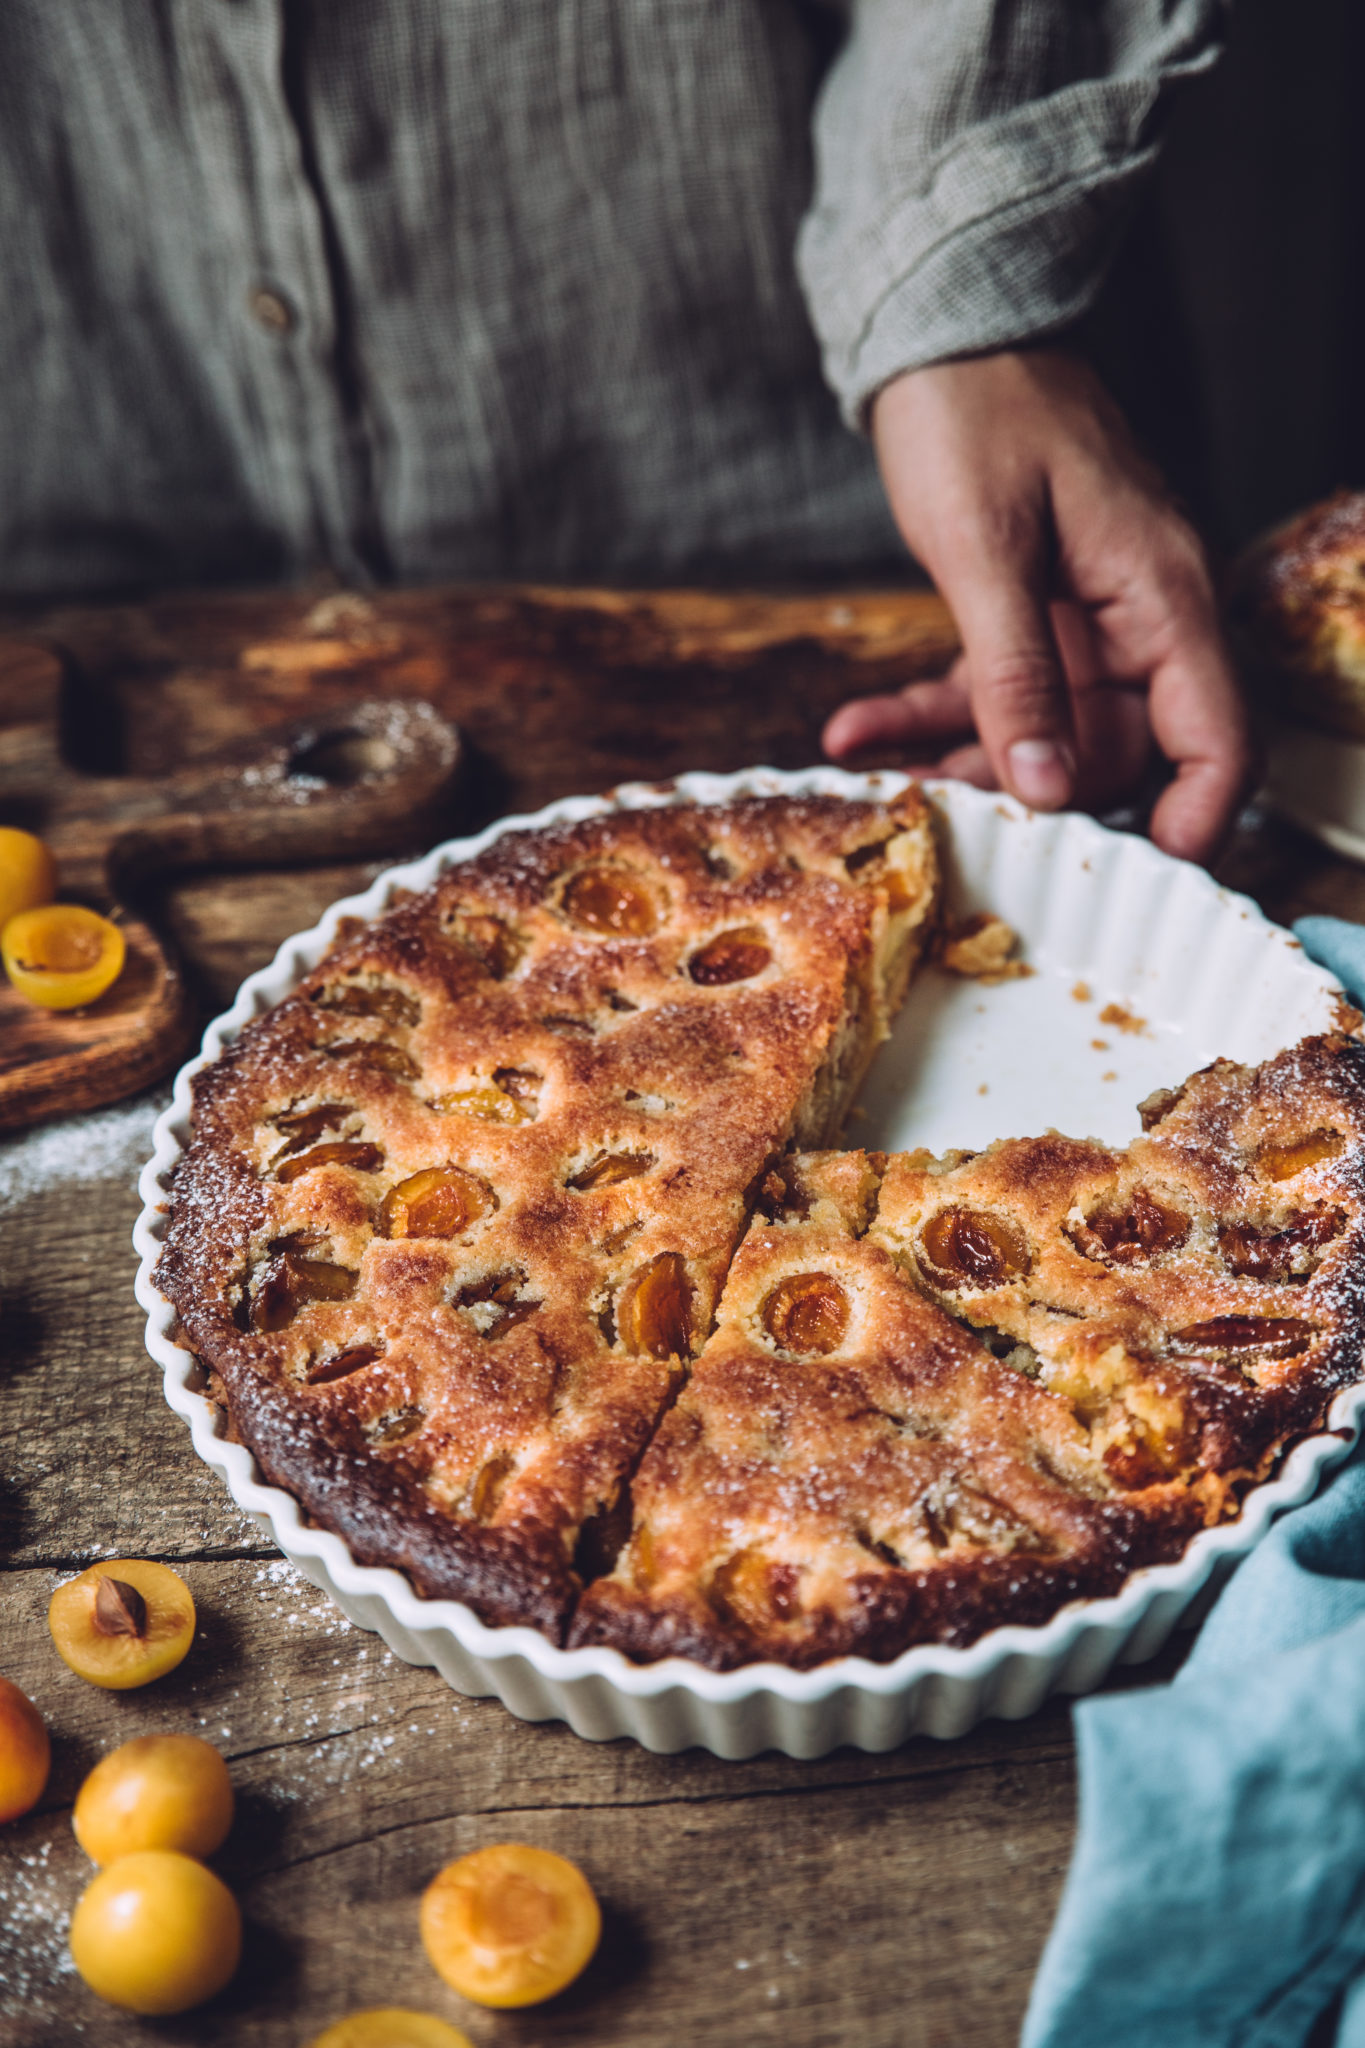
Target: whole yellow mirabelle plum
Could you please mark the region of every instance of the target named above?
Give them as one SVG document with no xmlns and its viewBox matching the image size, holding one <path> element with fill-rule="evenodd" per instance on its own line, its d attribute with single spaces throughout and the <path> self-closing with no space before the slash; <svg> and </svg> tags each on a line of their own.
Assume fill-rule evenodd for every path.
<svg viewBox="0 0 1365 2048">
<path fill-rule="evenodd" d="M 57 876 L 55 859 L 46 844 L 32 833 L 10 826 L 0 826 L 0 930 L 14 914 L 50 903 L 55 893 Z"/>
<path fill-rule="evenodd" d="M 0 1677 L 0 1824 L 28 1812 L 41 1796 L 47 1781 L 50 1765 L 50 1740 L 41 1716 L 23 1691 L 9 1680 Z"/>
<path fill-rule="evenodd" d="M 602 1924 L 598 1902 L 585 1877 L 573 1863 L 549 1851 L 519 1843 L 485 1847 L 447 1865 L 428 1886 L 421 1903 L 420 1925 L 423 1944 L 436 1970 L 455 1990 L 476 2003 L 501 2009 L 529 2005 L 552 1997 L 580 1974 L 596 1949 Z"/>
<path fill-rule="evenodd" d="M 142 1850 L 166 1849 L 201 1858 L 211 1855 L 225 1840 L 233 1818 L 233 1793 L 226 1763 L 214 1747 L 192 1734 L 169 1733 L 137 1737 L 105 1755 L 85 1779 L 74 1803 L 73 1826 L 78 1842 L 95 1863 L 106 1866 L 119 1857 Z"/>
<path fill-rule="evenodd" d="M 473 2048 L 465 2034 L 437 2017 L 404 2008 L 374 2008 L 356 2012 L 330 2026 L 310 2043 L 308 2048 Z"/>
<path fill-rule="evenodd" d="M 70 1927 L 70 1951 L 77 1970 L 92 1991 L 107 2002 L 148 2017 L 178 2013 L 205 2002 L 224 1987 L 238 1966 L 241 1942 L 240 1914 L 233 1896 L 217 1876 L 196 1860 L 173 1851 L 147 1850 L 124 1856 L 96 1875 L 78 1901 Z"/>
<path fill-rule="evenodd" d="M 195 1632 L 195 1606 L 187 1584 L 170 1567 L 147 1559 L 104 1560 L 57 1587 L 49 1603 L 48 1620 L 54 1642 L 65 1663 L 81 1677 L 102 1688 L 119 1690 L 140 1687 L 173 1670 L 187 1654 Z"/>
</svg>

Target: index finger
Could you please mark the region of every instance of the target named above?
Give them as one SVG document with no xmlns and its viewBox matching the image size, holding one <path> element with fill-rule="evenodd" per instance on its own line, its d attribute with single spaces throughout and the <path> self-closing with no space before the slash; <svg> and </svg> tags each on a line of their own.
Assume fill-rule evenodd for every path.
<svg viewBox="0 0 1365 2048">
<path fill-rule="evenodd" d="M 1049 810 L 1062 807 L 1073 795 L 1077 768 L 1068 677 L 1054 633 L 1042 567 L 1022 548 L 984 546 L 985 534 L 957 535 L 958 545 L 933 563 L 939 586 L 956 619 L 963 643 L 962 663 L 978 733 L 1000 784 L 1030 806 Z"/>
<path fill-rule="evenodd" d="M 1255 755 L 1241 689 L 1212 609 L 1203 617 L 1188 617 L 1179 623 L 1171 649 L 1153 671 L 1149 690 L 1152 731 L 1163 753 L 1176 767 L 1175 779 L 1165 789 L 1152 814 L 1149 833 L 1157 845 L 1175 856 L 1205 863 L 1213 857 L 1229 830 L 1252 779 Z"/>
</svg>

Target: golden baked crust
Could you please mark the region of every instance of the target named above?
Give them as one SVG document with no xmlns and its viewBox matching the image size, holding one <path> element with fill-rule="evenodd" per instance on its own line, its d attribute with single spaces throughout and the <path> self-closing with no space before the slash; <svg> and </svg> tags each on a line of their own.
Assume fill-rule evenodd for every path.
<svg viewBox="0 0 1365 2048">
<path fill-rule="evenodd" d="M 758 1181 L 787 1145 L 822 1142 L 836 1129 L 907 982 L 935 909 L 937 874 L 928 807 L 913 788 L 887 804 L 793 797 L 624 811 L 549 831 L 514 833 L 351 936 L 196 1080 L 194 1138 L 176 1176 L 159 1278 L 239 1437 L 316 1520 L 344 1535 L 359 1562 L 399 1565 L 423 1594 L 462 1598 L 489 1623 L 526 1622 L 561 1637 L 582 1581 L 609 1560 L 623 1488 L 707 1330 Z"/>
<path fill-rule="evenodd" d="M 1239 563 L 1233 594 L 1233 612 L 1264 687 L 1288 715 L 1351 738 L 1365 740 L 1365 493 L 1343 490 L 1303 512 L 1256 543 Z"/>
<path fill-rule="evenodd" d="M 1194 1531 L 1231 1514 L 1292 1438 L 1321 1424 L 1333 1392 L 1360 1377 L 1365 1297 L 1365 1052 L 1353 1038 L 1315 1038 L 1254 1070 L 1221 1062 L 1145 1108 L 1149 1131 L 1124 1152 L 1056 1136 L 1003 1142 L 974 1157 L 828 1155 L 790 1162 L 734 1260 L 713 1335 L 634 1476 L 632 1533 L 612 1573 L 587 1588 L 569 1640 L 612 1645 L 643 1661 L 675 1652 L 723 1669 L 761 1657 L 805 1667 L 846 1652 L 886 1660 L 917 1641 L 968 1642 L 999 1621 L 1040 1622 L 1073 1596 L 1112 1593 L 1135 1566 L 1178 1556 Z"/>
</svg>

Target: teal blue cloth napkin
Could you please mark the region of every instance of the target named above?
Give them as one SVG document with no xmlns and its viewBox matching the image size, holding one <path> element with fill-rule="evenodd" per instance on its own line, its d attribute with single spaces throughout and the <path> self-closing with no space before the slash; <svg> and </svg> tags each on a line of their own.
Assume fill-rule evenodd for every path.
<svg viewBox="0 0 1365 2048">
<path fill-rule="evenodd" d="M 1034 1985 L 1021 2048 L 1274 2048 L 1365 2047 L 1365 1443 L 1307 1504 L 1285 1515 L 1236 1574 L 1171 1685 L 1082 1703 L 1075 1710 L 1080 1782 L 1079 1835 L 1061 1906 Z M 1355 1001 L 1365 1000 L 1365 928 L 1316 916 L 1293 927 L 1308 953 L 1332 970 Z"/>
</svg>

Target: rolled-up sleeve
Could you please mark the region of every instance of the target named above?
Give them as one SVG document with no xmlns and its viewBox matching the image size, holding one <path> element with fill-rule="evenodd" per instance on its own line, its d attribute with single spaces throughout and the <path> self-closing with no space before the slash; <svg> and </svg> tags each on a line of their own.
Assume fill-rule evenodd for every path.
<svg viewBox="0 0 1365 2048">
<path fill-rule="evenodd" d="M 798 267 L 830 381 L 851 424 L 863 425 L 869 400 L 894 374 L 953 356 L 1009 345 L 1055 332 L 1085 311 L 1101 284 L 1142 181 L 1156 160 L 1170 91 L 1216 59 L 1228 0 L 848 0 L 848 35 L 824 83 L 815 114 L 816 189 L 798 241 Z"/>
</svg>

